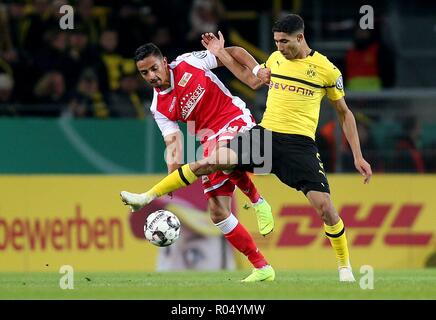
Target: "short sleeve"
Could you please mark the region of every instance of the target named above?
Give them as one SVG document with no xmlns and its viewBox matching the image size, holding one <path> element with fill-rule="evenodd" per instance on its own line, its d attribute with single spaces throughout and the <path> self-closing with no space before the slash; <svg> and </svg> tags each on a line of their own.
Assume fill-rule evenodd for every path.
<svg viewBox="0 0 436 320">
<path fill-rule="evenodd" d="M 272 53 L 269 57 L 266 62 L 261 65 L 263 67 L 271 68 L 272 63 L 273 63 L 276 56 L 276 52 Z"/>
<path fill-rule="evenodd" d="M 158 95 L 155 91 L 154 95 L 150 110 L 164 138 L 169 135 L 174 133 L 180 131 L 180 129 L 176 121 L 173 121 L 167 118 L 164 114 L 160 113 L 157 109 L 157 95 Z"/>
<path fill-rule="evenodd" d="M 218 67 L 218 64 L 217 59 L 211 52 L 207 50 L 202 50 L 204 51 L 196 51 L 179 56 L 176 60 L 176 61 L 181 59 L 193 66 L 203 70 L 208 70 L 213 69 Z"/>
<path fill-rule="evenodd" d="M 177 123 L 178 122 L 172 121 L 170 120 L 161 113 L 157 111 L 153 112 L 153 116 L 161 132 L 163 137 L 165 137 L 169 135 L 177 132 L 181 130 L 180 129 Z"/>
<path fill-rule="evenodd" d="M 329 68 L 327 76 L 327 83 L 326 87 L 327 93 L 327 97 L 331 100 L 335 101 L 340 99 L 344 97 L 345 95 L 344 89 L 343 78 L 341 73 L 338 68 L 337 68 L 332 64 Z"/>
</svg>

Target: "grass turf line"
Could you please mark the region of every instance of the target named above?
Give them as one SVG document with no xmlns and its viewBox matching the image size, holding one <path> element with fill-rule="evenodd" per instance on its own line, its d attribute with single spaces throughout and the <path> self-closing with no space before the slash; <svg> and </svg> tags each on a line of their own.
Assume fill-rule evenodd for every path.
<svg viewBox="0 0 436 320">
<path fill-rule="evenodd" d="M 152 299 L 159 300 L 176 299 L 200 300 L 215 299 L 219 300 L 258 299 L 274 300 L 289 299 L 436 299 L 436 269 L 421 269 L 417 270 L 374 270 L 374 290 L 364 290 L 360 288 L 359 283 L 362 275 L 355 271 L 356 283 L 339 283 L 336 270 L 326 271 L 276 270 L 276 281 L 272 282 L 250 283 L 242 283 L 238 281 L 248 275 L 250 271 L 214 272 L 181 272 L 159 273 L 155 272 L 115 273 L 92 273 L 78 272 L 74 273 L 74 290 L 60 290 L 59 282 L 63 274 L 52 272 L 28 273 L 0 273 L 0 299 Z"/>
</svg>

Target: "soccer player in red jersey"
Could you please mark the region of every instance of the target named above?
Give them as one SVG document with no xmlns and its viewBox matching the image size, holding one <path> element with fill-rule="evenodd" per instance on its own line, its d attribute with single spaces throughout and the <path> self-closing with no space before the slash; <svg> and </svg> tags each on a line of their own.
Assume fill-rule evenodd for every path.
<svg viewBox="0 0 436 320">
<path fill-rule="evenodd" d="M 135 61 L 138 69 L 145 81 L 154 88 L 154 96 L 150 109 L 161 131 L 167 146 L 166 160 L 169 173 L 179 169 L 181 176 L 190 172 L 183 172 L 182 137 L 177 121 L 188 122 L 188 130 L 197 136 L 203 147 L 205 157 L 213 153 L 216 147 L 228 141 L 238 134 L 255 126 L 255 122 L 245 103 L 239 98 L 232 95 L 229 91 L 211 70 L 223 65 L 210 51 L 200 51 L 184 54 L 169 63 L 156 45 L 149 43 L 137 48 L 135 55 Z M 270 205 L 260 195 L 246 172 L 235 170 L 229 173 L 220 171 L 202 177 L 204 192 L 208 199 L 210 215 L 213 222 L 224 234 L 226 238 L 233 246 L 247 257 L 254 267 L 253 273 L 242 281 L 248 282 L 274 280 L 276 274 L 259 250 L 250 234 L 231 212 L 231 199 L 236 185 L 250 199 L 256 212 L 260 234 L 265 235 L 273 231 L 274 223 Z M 123 202 L 128 203 L 135 212 L 147 203 L 140 201 L 143 195 L 122 191 Z"/>
</svg>

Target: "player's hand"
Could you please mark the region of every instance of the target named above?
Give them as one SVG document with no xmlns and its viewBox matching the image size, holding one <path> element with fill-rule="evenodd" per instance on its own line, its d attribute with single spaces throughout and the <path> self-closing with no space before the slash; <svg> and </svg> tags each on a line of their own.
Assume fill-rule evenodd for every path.
<svg viewBox="0 0 436 320">
<path fill-rule="evenodd" d="M 212 33 L 206 33 L 202 34 L 202 38 L 201 42 L 203 46 L 213 54 L 216 55 L 218 54 L 219 50 L 223 49 L 225 41 L 221 31 L 218 31 L 218 38 Z"/>
<path fill-rule="evenodd" d="M 271 78 L 271 70 L 268 68 L 261 68 L 257 73 L 257 78 L 258 78 L 265 84 L 269 85 Z"/>
<path fill-rule="evenodd" d="M 364 178 L 364 184 L 368 184 L 372 175 L 372 170 L 370 165 L 365 159 L 361 158 L 356 160 L 355 161 L 355 166 L 357 170 L 361 173 Z"/>
</svg>

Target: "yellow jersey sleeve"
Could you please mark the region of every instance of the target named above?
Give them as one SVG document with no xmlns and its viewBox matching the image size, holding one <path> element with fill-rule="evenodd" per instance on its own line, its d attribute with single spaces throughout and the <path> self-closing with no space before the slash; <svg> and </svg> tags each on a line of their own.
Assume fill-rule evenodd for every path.
<svg viewBox="0 0 436 320">
<path fill-rule="evenodd" d="M 327 97 L 331 100 L 335 101 L 340 99 L 345 96 L 343 81 L 343 78 L 341 73 L 338 68 L 337 68 L 332 64 L 328 73 L 327 74 L 327 80 L 326 91 Z"/>
<path fill-rule="evenodd" d="M 265 63 L 261 64 L 261 66 L 265 68 L 270 68 L 271 70 L 271 66 L 276 59 L 277 61 L 277 52 L 278 51 L 274 52 L 270 55 Z"/>
</svg>

